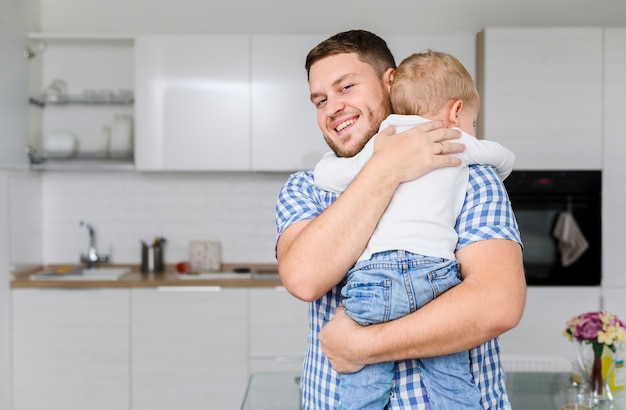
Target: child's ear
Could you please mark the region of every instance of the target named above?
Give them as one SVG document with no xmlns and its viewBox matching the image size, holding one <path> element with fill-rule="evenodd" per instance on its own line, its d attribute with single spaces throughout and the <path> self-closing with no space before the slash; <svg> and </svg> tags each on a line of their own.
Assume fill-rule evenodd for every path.
<svg viewBox="0 0 626 410">
<path fill-rule="evenodd" d="M 458 116 L 463 106 L 463 101 L 461 100 L 456 100 L 451 106 L 448 118 L 450 127 L 451 126 L 458 126 L 459 124 L 459 118 Z"/>
</svg>

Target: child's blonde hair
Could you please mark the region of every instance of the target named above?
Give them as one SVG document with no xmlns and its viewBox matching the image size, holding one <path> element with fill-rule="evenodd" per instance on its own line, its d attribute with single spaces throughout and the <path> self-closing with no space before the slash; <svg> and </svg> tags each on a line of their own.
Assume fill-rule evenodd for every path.
<svg viewBox="0 0 626 410">
<path fill-rule="evenodd" d="M 424 116 L 435 113 L 451 100 L 460 100 L 467 104 L 479 100 L 479 95 L 471 76 L 459 60 L 453 56 L 445 53 L 429 50 L 422 53 L 415 53 L 403 60 L 395 72 L 391 90 L 391 103 L 395 114 Z"/>
</svg>

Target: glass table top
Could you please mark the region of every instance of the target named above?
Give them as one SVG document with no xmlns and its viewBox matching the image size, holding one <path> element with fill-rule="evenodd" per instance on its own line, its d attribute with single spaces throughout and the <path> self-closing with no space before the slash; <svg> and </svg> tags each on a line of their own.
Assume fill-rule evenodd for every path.
<svg viewBox="0 0 626 410">
<path fill-rule="evenodd" d="M 296 372 L 257 372 L 250 376 L 247 392 L 241 410 L 296 410 L 300 409 L 301 396 L 299 386 L 300 374 Z M 544 410 L 557 409 L 557 404 L 555 400 L 555 395 L 562 388 L 570 385 L 570 373 L 529 372 L 512 372 L 506 374 L 506 384 L 512 407 L 516 410 Z M 612 410 L 626 410 L 626 390 L 614 394 L 615 402 Z"/>
</svg>

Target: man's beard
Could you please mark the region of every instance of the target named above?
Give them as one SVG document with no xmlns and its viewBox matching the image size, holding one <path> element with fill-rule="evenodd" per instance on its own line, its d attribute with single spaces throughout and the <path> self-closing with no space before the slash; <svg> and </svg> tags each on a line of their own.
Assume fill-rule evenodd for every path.
<svg viewBox="0 0 626 410">
<path fill-rule="evenodd" d="M 369 111 L 369 117 L 371 118 L 370 127 L 358 140 L 355 136 L 351 136 L 351 140 L 357 141 L 356 143 L 347 148 L 344 148 L 334 142 L 324 134 L 324 138 L 327 144 L 337 157 L 352 157 L 359 153 L 372 137 L 377 134 L 381 123 L 391 112 L 391 105 L 389 95 L 385 92 L 383 101 L 376 111 Z"/>
</svg>

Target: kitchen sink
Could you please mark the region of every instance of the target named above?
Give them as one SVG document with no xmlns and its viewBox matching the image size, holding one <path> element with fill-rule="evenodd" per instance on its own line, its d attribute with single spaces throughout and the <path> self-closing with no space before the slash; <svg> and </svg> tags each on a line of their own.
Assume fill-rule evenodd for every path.
<svg viewBox="0 0 626 410">
<path fill-rule="evenodd" d="M 48 269 L 30 276 L 30 280 L 61 281 L 115 281 L 125 274 L 131 272 L 131 268 L 121 267 L 100 267 L 88 269 L 81 266 L 71 266 L 67 267 L 61 267 Z"/>
</svg>

